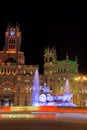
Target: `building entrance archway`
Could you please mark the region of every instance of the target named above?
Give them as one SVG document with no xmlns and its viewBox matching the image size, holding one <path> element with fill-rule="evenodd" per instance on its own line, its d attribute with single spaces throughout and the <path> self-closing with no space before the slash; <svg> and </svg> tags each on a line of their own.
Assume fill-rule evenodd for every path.
<svg viewBox="0 0 87 130">
<path fill-rule="evenodd" d="M 6 81 L 6 82 L 1 84 L 0 89 L 0 94 L 1 92 L 0 97 L 0 106 L 13 106 L 14 104 L 14 95 L 15 91 L 14 87 L 12 83 L 8 81 Z"/>
</svg>

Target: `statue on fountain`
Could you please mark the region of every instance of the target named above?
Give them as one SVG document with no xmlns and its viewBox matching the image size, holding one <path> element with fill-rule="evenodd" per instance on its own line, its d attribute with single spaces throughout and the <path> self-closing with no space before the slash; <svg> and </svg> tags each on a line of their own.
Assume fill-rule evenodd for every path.
<svg viewBox="0 0 87 130">
<path fill-rule="evenodd" d="M 41 90 L 40 91 L 39 77 L 38 70 L 36 70 L 34 78 L 34 82 L 32 90 L 32 105 L 36 106 L 34 105 L 43 106 L 77 106 L 75 104 L 71 102 L 72 96 L 73 96 L 72 93 L 69 92 L 69 83 L 68 79 L 66 80 L 65 87 L 65 91 L 63 95 L 56 96 L 51 94 L 50 92 L 50 88 L 46 86 L 48 85 L 45 83 L 44 82 L 44 87 L 43 85 Z M 39 92 L 42 91 L 42 93 Z"/>
</svg>

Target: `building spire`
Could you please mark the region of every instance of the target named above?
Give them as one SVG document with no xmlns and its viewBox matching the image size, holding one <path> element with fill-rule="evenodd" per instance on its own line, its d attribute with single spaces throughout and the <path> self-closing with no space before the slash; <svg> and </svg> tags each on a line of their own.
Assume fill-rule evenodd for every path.
<svg viewBox="0 0 87 130">
<path fill-rule="evenodd" d="M 67 52 L 66 57 L 66 58 L 64 59 L 69 60 L 69 57 Z"/>
</svg>

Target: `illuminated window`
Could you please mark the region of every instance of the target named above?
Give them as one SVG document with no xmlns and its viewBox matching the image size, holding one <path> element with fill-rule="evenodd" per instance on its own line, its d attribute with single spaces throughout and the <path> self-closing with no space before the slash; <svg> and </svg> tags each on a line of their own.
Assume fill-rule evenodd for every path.
<svg viewBox="0 0 87 130">
<path fill-rule="evenodd" d="M 63 90 L 63 85 L 60 85 L 60 92 L 64 91 Z"/>
<path fill-rule="evenodd" d="M 50 71 L 50 74 L 52 74 L 52 71 Z"/>
</svg>

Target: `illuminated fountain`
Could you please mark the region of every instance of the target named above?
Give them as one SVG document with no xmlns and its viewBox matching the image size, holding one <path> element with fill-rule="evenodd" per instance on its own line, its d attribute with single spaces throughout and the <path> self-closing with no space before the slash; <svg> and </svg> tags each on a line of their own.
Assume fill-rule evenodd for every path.
<svg viewBox="0 0 87 130">
<path fill-rule="evenodd" d="M 69 83 L 68 79 L 66 79 L 65 86 L 64 94 L 56 97 L 56 101 L 59 102 L 58 105 L 59 106 L 71 106 L 75 107 L 77 105 L 73 103 L 72 104 L 71 100 L 73 96 L 73 94 L 69 92 Z"/>
<path fill-rule="evenodd" d="M 32 91 L 32 106 L 70 106 L 74 107 L 77 106 L 73 103 L 71 101 L 72 95 L 73 97 L 72 93 L 69 92 L 69 83 L 68 79 L 66 80 L 64 94 L 59 96 L 51 95 L 49 87 L 46 86 L 46 83 L 44 83 L 44 86 L 42 88 L 42 93 L 39 92 L 41 91 L 40 88 L 39 77 L 38 70 L 36 70 L 35 73 L 33 86 Z"/>
<path fill-rule="evenodd" d="M 35 72 L 33 85 L 32 90 L 32 106 L 34 106 L 38 105 L 38 100 L 40 93 L 40 89 L 39 76 L 38 70 L 35 71 Z"/>
</svg>

